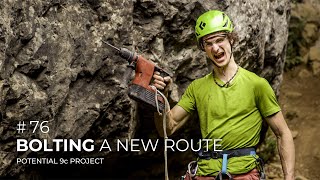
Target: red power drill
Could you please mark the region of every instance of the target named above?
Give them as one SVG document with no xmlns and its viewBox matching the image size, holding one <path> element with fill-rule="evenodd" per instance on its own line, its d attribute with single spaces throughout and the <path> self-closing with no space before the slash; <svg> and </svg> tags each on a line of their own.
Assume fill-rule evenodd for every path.
<svg viewBox="0 0 320 180">
<path fill-rule="evenodd" d="M 129 62 L 127 76 L 130 75 L 135 68 L 135 76 L 128 88 L 128 93 L 129 97 L 137 101 L 137 102 L 141 102 L 149 106 L 153 107 L 153 111 L 157 109 L 157 107 L 155 99 L 156 91 L 149 86 L 153 78 L 154 71 L 158 71 L 162 77 L 168 76 L 172 77 L 171 73 L 168 72 L 162 69 L 157 66 L 152 62 L 137 54 L 132 52 L 125 48 L 118 48 L 105 41 L 103 42 L 117 51 L 116 54 L 125 59 Z M 161 96 L 157 96 L 159 111 L 163 111 L 165 107 L 165 103 L 163 98 Z M 128 79 L 125 74 L 125 80 L 127 84 Z"/>
</svg>

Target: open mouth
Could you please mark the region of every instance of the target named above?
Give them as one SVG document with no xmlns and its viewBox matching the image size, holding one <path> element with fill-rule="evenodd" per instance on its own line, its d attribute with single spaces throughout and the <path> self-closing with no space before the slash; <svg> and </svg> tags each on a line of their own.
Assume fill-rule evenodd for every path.
<svg viewBox="0 0 320 180">
<path fill-rule="evenodd" d="M 225 53 L 223 52 L 221 52 L 214 55 L 215 60 L 216 59 L 219 59 L 223 57 Z"/>
</svg>

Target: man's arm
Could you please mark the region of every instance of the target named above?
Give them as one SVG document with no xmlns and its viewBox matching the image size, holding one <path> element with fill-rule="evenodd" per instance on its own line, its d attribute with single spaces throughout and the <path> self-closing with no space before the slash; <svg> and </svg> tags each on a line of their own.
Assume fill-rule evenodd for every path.
<svg viewBox="0 0 320 180">
<path fill-rule="evenodd" d="M 187 112 L 181 107 L 177 105 L 170 110 L 170 111 L 166 113 L 166 131 L 168 136 L 172 134 L 178 129 L 189 119 L 191 115 Z M 155 124 L 158 132 L 162 137 L 164 136 L 163 127 L 163 116 L 161 116 L 157 113 L 156 112 L 154 117 L 155 121 Z"/>
<path fill-rule="evenodd" d="M 190 114 L 187 112 L 181 107 L 177 105 L 176 104 L 169 112 L 165 113 L 166 117 L 166 131 L 168 136 L 172 134 L 178 129 L 190 118 Z M 166 97 L 167 97 L 169 87 L 172 82 L 172 80 L 169 76 L 167 77 L 161 77 L 159 72 L 155 72 L 153 76 L 154 80 L 154 84 L 153 85 L 158 89 L 163 90 Z M 159 113 L 155 113 L 154 116 L 155 124 L 158 132 L 162 137 L 164 136 L 163 127 L 163 116 L 158 114 Z"/>
<path fill-rule="evenodd" d="M 285 180 L 294 180 L 294 173 L 295 155 L 295 151 L 294 144 L 292 136 L 290 129 L 289 129 L 281 111 L 278 112 L 266 118 L 267 123 L 268 123 L 272 130 L 275 134 L 277 138 L 277 141 L 278 149 L 280 157 Z"/>
</svg>

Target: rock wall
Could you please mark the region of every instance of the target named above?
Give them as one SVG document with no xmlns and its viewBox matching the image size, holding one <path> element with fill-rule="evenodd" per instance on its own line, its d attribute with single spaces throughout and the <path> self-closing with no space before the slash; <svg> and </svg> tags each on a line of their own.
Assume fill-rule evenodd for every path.
<svg viewBox="0 0 320 180">
<path fill-rule="evenodd" d="M 320 14 L 320 9 L 319 0 L 304 0 L 304 1 L 293 3 L 291 4 L 292 8 L 292 15 L 290 21 L 289 31 L 290 31 L 289 37 L 287 63 L 289 68 L 298 63 L 302 63 L 312 71 L 313 75 L 320 76 Z M 302 72 L 300 76 L 303 77 L 305 73 Z"/>
<path fill-rule="evenodd" d="M 152 113 L 128 98 L 123 77 L 128 63 L 116 56 L 101 41 L 106 40 L 120 47 L 125 47 L 137 52 L 173 73 L 174 84 L 170 93 L 170 103 L 175 104 L 189 83 L 193 80 L 210 72 L 212 68 L 204 53 L 197 49 L 193 31 L 196 18 L 205 11 L 211 9 L 224 10 L 233 20 L 240 39 L 235 48 L 235 59 L 242 66 L 264 77 L 270 82 L 277 93 L 282 79 L 282 74 L 286 52 L 287 30 L 290 11 L 289 0 L 282 1 L 278 0 L 236 0 L 204 1 L 186 0 L 179 1 L 171 0 L 121 0 L 117 1 L 109 0 L 30 0 L 26 1 L 14 0 L 5 0 L 0 6 L 0 96 L 1 103 L 0 140 L 0 176 L 27 178 L 34 175 L 41 177 L 57 175 L 57 171 L 68 172 L 69 176 L 83 176 L 88 174 L 92 177 L 92 171 L 99 173 L 101 177 L 114 177 L 120 174 L 124 177 L 131 176 L 134 171 L 137 177 L 146 177 L 141 171 L 148 170 L 148 177 L 163 177 L 162 152 L 149 152 L 139 153 L 102 151 L 89 153 L 77 152 L 58 153 L 38 152 L 16 152 L 16 138 L 53 140 L 58 138 L 69 139 L 93 139 L 98 145 L 104 139 L 112 141 L 116 139 L 147 138 L 159 138 L 153 124 Z M 103 167 L 91 167 L 91 172 L 85 171 L 79 172 L 78 167 L 67 166 L 62 168 L 37 166 L 17 165 L 16 157 L 62 157 L 60 156 L 103 157 L 107 159 Z M 169 164 L 170 172 L 184 171 L 186 164 L 178 165 L 180 161 L 178 157 L 185 158 L 190 156 L 183 153 L 172 153 Z M 34 127 L 30 125 L 30 121 L 48 121 L 49 133 L 31 132 Z M 20 133 L 15 129 L 20 121 L 26 122 L 28 130 Z M 191 125 L 181 131 L 182 137 L 198 128 Z M 137 166 L 136 161 L 144 162 L 145 166 Z"/>
</svg>

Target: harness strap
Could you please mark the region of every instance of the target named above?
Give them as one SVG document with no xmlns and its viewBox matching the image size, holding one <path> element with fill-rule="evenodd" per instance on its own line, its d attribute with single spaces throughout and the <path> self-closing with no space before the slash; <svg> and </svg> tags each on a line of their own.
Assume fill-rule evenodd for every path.
<svg viewBox="0 0 320 180">
<path fill-rule="evenodd" d="M 227 158 L 237 157 L 249 155 L 255 155 L 256 153 L 254 146 L 249 148 L 243 148 L 227 150 L 219 151 L 205 151 L 204 149 L 200 149 L 200 150 L 195 152 L 197 156 L 201 159 L 206 159 L 208 160 L 212 158 L 212 159 L 216 159 L 223 158 L 223 154 L 227 154 L 228 155 Z"/>
<path fill-rule="evenodd" d="M 228 158 L 228 154 L 223 154 L 222 168 L 221 172 L 222 174 L 226 174 L 227 172 L 227 168 Z"/>
</svg>

